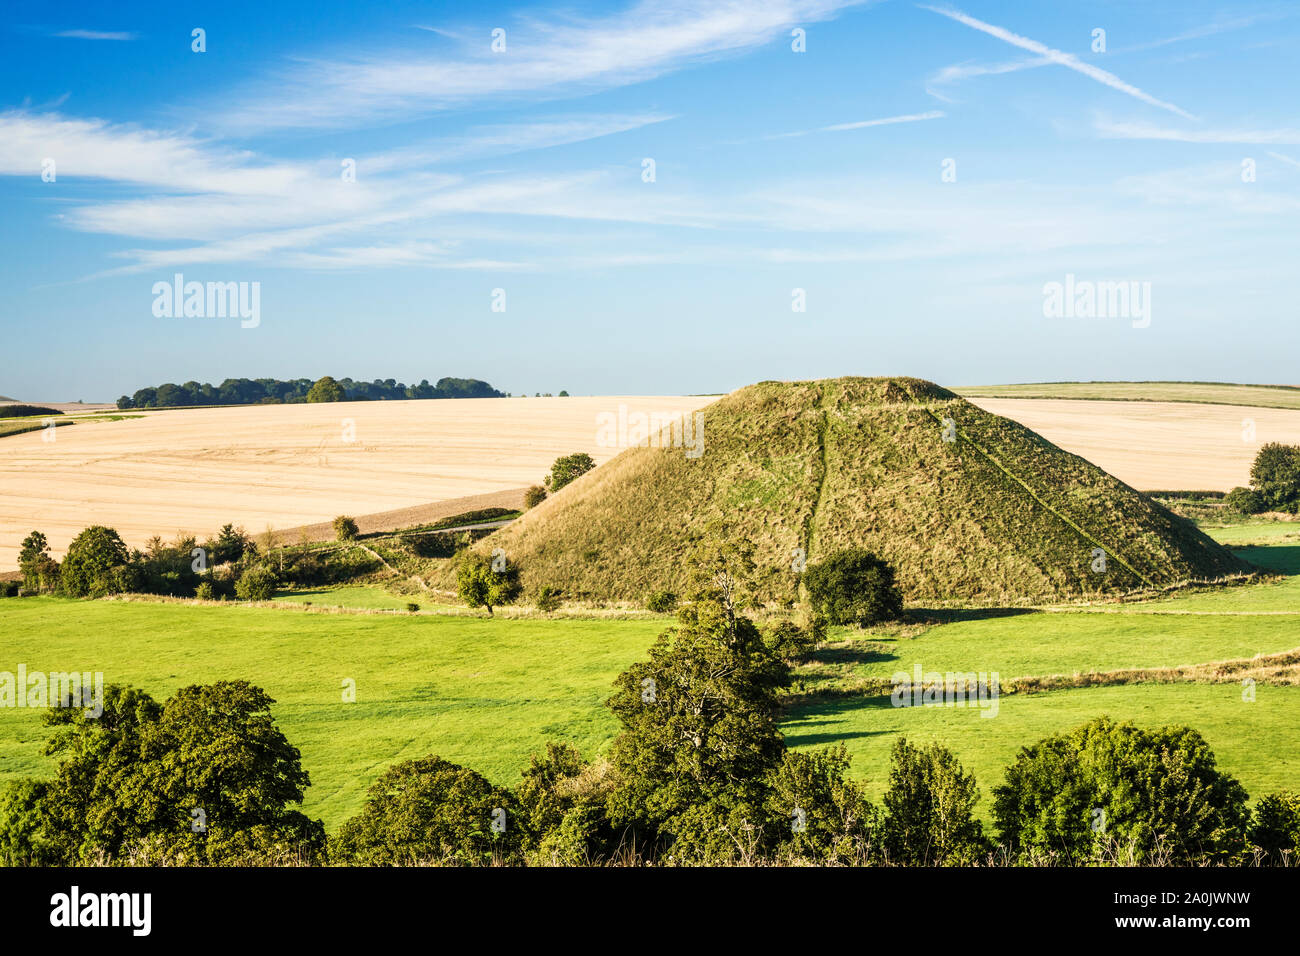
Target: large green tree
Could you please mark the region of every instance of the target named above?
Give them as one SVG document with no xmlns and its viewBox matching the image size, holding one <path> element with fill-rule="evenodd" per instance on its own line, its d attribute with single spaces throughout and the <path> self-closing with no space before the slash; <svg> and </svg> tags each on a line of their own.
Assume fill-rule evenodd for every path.
<svg viewBox="0 0 1300 956">
<path fill-rule="evenodd" d="M 1231 859 L 1243 851 L 1247 794 L 1235 778 L 1218 770 L 1214 754 L 1200 734 L 1188 727 L 1172 726 L 1148 729 L 1102 717 L 1023 749 L 1006 772 L 1006 783 L 994 789 L 993 815 L 1004 845 L 1014 853 L 1078 863 L 1112 851 L 1138 864 L 1168 858 L 1181 862 Z"/>
<path fill-rule="evenodd" d="M 60 570 L 61 586 L 65 593 L 73 597 L 95 596 L 132 590 L 134 582 L 128 550 L 116 530 L 102 526 L 92 526 L 82 531 L 70 544 Z"/>
<path fill-rule="evenodd" d="M 44 720 L 55 729 L 45 751 L 59 762 L 57 772 L 40 797 L 39 835 L 52 860 L 64 865 L 135 860 L 156 863 L 257 863 L 320 859 L 324 846 L 324 826 L 288 807 L 301 802 L 309 781 L 298 752 L 277 728 L 269 711 L 273 701 L 263 691 L 241 680 L 184 688 L 161 706 L 141 690 L 111 685 L 105 688 L 103 713 L 95 719 L 76 706 L 51 709 Z"/>
<path fill-rule="evenodd" d="M 342 386 L 332 376 L 324 376 L 314 383 L 306 396 L 306 401 L 310 403 L 340 402 L 345 400 L 346 394 Z"/>
<path fill-rule="evenodd" d="M 1272 442 L 1261 447 L 1252 466 L 1250 477 L 1251 485 L 1260 495 L 1264 504 L 1268 509 L 1295 513 L 1300 507 L 1300 446 Z"/>
<path fill-rule="evenodd" d="M 550 474 L 545 478 L 545 488 L 550 493 L 554 493 L 595 467 L 595 463 L 591 456 L 584 452 L 580 452 L 557 458 L 553 464 Z"/>
</svg>

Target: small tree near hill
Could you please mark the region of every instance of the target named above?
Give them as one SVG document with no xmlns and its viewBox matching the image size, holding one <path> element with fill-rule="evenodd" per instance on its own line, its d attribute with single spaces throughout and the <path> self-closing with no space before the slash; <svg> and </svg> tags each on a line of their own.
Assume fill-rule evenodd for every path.
<svg viewBox="0 0 1300 956">
<path fill-rule="evenodd" d="M 808 566 L 802 580 L 808 591 L 814 614 L 823 618 L 831 625 L 856 624 L 864 626 L 903 617 L 902 595 L 896 585 L 894 570 L 887 562 L 862 549 L 849 549 L 836 552 L 819 564 Z"/>
<path fill-rule="evenodd" d="M 346 515 L 339 515 L 333 521 L 333 527 L 338 541 L 350 541 L 354 540 L 358 537 L 359 533 L 358 525 L 353 517 Z"/>
<path fill-rule="evenodd" d="M 250 601 L 265 601 L 270 600 L 274 597 L 278 584 L 277 576 L 274 571 L 269 568 L 256 566 L 246 569 L 234 586 L 238 599 Z"/>
<path fill-rule="evenodd" d="M 520 592 L 517 570 L 502 563 L 494 567 L 494 560 L 482 555 L 467 552 L 462 558 L 457 568 L 457 596 L 471 608 L 484 607 L 491 616 L 494 607 L 509 603 L 516 599 Z"/>
<path fill-rule="evenodd" d="M 525 509 L 530 509 L 536 506 L 546 499 L 547 495 L 546 488 L 540 485 L 533 485 L 526 490 L 523 501 Z"/>
<path fill-rule="evenodd" d="M 545 486 L 550 493 L 554 493 L 573 481 L 595 468 L 595 463 L 591 456 L 584 452 L 580 452 L 557 458 L 553 464 L 550 474 L 545 478 Z"/>
</svg>

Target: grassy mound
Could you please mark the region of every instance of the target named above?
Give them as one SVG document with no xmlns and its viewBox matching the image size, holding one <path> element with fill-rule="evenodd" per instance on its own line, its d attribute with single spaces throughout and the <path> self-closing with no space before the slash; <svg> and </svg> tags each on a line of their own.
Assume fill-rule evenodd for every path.
<svg viewBox="0 0 1300 956">
<path fill-rule="evenodd" d="M 868 548 L 893 563 L 909 604 L 955 601 L 992 604 L 1042 602 L 1171 586 L 1192 579 L 1214 579 L 1246 571 L 1248 567 L 1193 526 L 1106 473 L 1014 422 L 989 414 L 936 384 L 910 378 L 846 378 L 811 382 L 764 382 L 732 393 L 704 410 L 704 454 L 692 459 L 679 447 L 632 447 L 475 546 L 485 554 L 499 547 L 521 571 L 527 588 L 558 587 L 569 597 L 641 601 L 650 590 L 681 590 L 693 539 L 721 523 L 731 538 L 753 541 L 761 571 L 761 594 L 766 600 L 791 601 L 798 595 L 792 563 L 801 549 L 809 562 L 850 544 Z M 1106 553 L 1105 571 L 1094 570 L 1098 548 Z"/>
</svg>

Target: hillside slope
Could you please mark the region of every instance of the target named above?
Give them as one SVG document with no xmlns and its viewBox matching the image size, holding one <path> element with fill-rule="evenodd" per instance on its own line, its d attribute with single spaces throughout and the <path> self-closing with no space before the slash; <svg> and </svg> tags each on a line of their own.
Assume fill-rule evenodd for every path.
<svg viewBox="0 0 1300 956">
<path fill-rule="evenodd" d="M 798 594 L 792 560 L 801 548 L 810 563 L 843 546 L 864 546 L 893 562 L 909 602 L 1025 603 L 1130 591 L 1243 572 L 1247 566 L 1197 529 L 1104 472 L 1014 422 L 989 414 L 933 383 L 907 378 L 845 378 L 810 382 L 763 382 L 728 395 L 704 410 L 704 453 L 694 460 L 672 447 L 632 447 L 475 546 L 485 553 L 499 547 L 521 571 L 526 587 L 557 587 L 570 597 L 641 601 L 651 589 L 682 590 L 692 538 L 721 520 L 732 537 L 752 540 L 762 572 L 762 597 L 790 601 Z M 1107 555 L 1103 574 L 1091 569 L 1098 547 Z"/>
</svg>

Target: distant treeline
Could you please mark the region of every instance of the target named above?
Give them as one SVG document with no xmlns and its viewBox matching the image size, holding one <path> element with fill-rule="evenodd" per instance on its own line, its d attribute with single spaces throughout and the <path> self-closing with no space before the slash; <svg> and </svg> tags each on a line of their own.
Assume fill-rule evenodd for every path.
<svg viewBox="0 0 1300 956">
<path fill-rule="evenodd" d="M 171 383 L 140 389 L 131 396 L 122 396 L 117 401 L 118 409 L 176 407 L 210 405 L 304 403 L 314 383 L 312 379 L 279 380 L 269 378 L 249 379 L 225 379 L 219 386 L 191 381 L 179 385 Z M 347 401 L 458 398 L 505 397 L 485 381 L 474 379 L 443 377 L 434 386 L 424 379 L 417 385 L 408 386 L 393 379 L 360 382 L 347 378 L 338 380 Z"/>
</svg>

